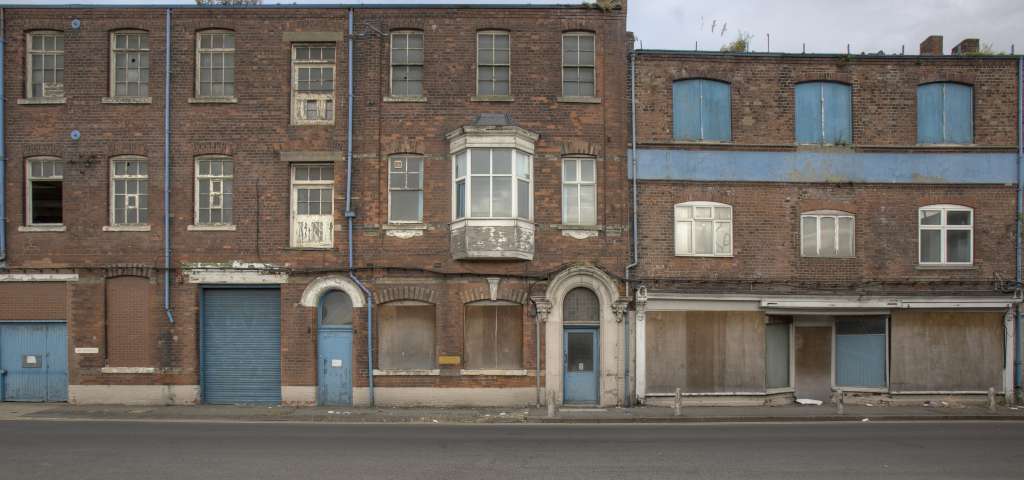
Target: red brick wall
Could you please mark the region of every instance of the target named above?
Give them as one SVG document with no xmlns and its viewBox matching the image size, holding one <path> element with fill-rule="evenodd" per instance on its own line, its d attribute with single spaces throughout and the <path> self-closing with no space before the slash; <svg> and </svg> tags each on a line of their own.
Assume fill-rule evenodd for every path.
<svg viewBox="0 0 1024 480">
<path fill-rule="evenodd" d="M 996 279 L 1013 279 L 1014 211 L 1014 186 L 843 185 L 661 182 L 642 182 L 639 213 L 641 250 L 640 277 L 652 280 L 676 280 L 690 284 L 688 288 L 717 288 L 735 291 L 768 290 L 791 293 L 835 289 L 851 293 L 858 291 L 922 291 L 944 289 L 958 293 L 990 292 Z M 957 204 L 974 208 L 974 265 L 965 269 L 929 269 L 918 267 L 917 208 L 933 204 Z M 733 205 L 734 257 L 724 258 L 680 257 L 674 256 L 673 205 L 688 201 L 713 201 Z M 842 210 L 855 215 L 855 258 L 805 258 L 800 255 L 800 213 L 822 209 Z"/>
<path fill-rule="evenodd" d="M 637 116 L 638 144 L 672 143 L 672 84 L 675 80 L 700 77 L 729 82 L 732 87 L 732 141 L 738 145 L 792 145 L 795 141 L 794 87 L 797 83 L 815 80 L 832 80 L 852 84 L 853 116 L 853 144 L 859 146 L 911 146 L 916 144 L 916 88 L 923 83 L 938 81 L 955 81 L 973 85 L 975 106 L 974 126 L 976 145 L 995 147 L 1011 147 L 1016 145 L 1017 128 L 1016 95 L 1016 60 L 970 57 L 925 58 L 889 56 L 876 58 L 860 56 L 851 57 L 698 55 L 640 54 L 637 63 Z"/>
<path fill-rule="evenodd" d="M 5 9 L 5 75 L 7 147 L 8 265 L 13 268 L 77 268 L 82 278 L 70 286 L 69 342 L 73 346 L 97 346 L 101 353 L 71 356 L 71 384 L 198 384 L 198 286 L 187 282 L 179 268 L 192 262 L 264 262 L 286 267 L 293 279 L 282 287 L 282 384 L 316 384 L 316 310 L 298 304 L 306 283 L 316 276 L 346 268 L 344 229 L 337 229 L 333 250 L 289 249 L 289 167 L 281 151 L 345 151 L 345 42 L 338 43 L 335 126 L 290 126 L 290 47 L 284 32 L 346 32 L 345 9 L 178 9 L 172 13 L 171 120 L 172 306 L 176 323 L 170 324 L 162 307 L 163 213 L 164 9 Z M 356 262 L 362 278 L 375 292 L 400 284 L 421 286 L 425 275 L 436 295 L 439 355 L 461 355 L 465 292 L 486 289 L 485 275 L 507 275 L 503 288 L 521 290 L 572 262 L 592 263 L 620 276 L 628 257 L 626 168 L 627 124 L 625 11 L 602 12 L 595 9 L 444 9 L 372 9 L 356 11 L 353 211 L 357 213 L 355 233 Z M 451 219 L 451 167 L 445 133 L 471 122 L 479 113 L 508 113 L 518 125 L 539 134 L 534 164 L 537 237 L 535 260 L 527 262 L 458 262 L 451 259 L 447 227 Z M 153 329 L 147 339 L 158 374 L 101 374 L 106 362 L 104 291 L 110 267 L 127 264 L 155 267 L 146 274 L 155 282 L 150 306 Z M 560 155 L 593 152 L 599 157 L 598 223 L 606 228 L 599 237 L 579 241 L 560 234 Z M 384 235 L 387 210 L 387 155 L 400 152 L 425 154 L 425 224 L 424 236 L 404 240 Z M 109 216 L 109 158 L 126 153 L 148 158 L 151 232 L 103 232 Z M 109 31 L 129 28 L 149 31 L 151 104 L 113 105 L 100 103 L 109 91 Z M 66 232 L 18 232 L 24 221 L 24 159 L 39 154 L 65 159 L 64 195 Z M 65 105 L 17 105 L 24 96 L 25 31 L 50 28 L 65 32 Z M 194 158 L 204 154 L 226 154 L 234 158 L 234 231 L 193 231 Z M 212 27 L 236 32 L 236 104 L 189 103 L 195 92 L 195 32 Z M 383 103 L 388 84 L 388 39 L 374 32 L 418 28 L 425 33 L 425 103 Z M 601 104 L 559 102 L 561 32 L 572 30 L 593 31 L 597 39 L 597 91 Z M 512 33 L 512 102 L 474 102 L 476 31 L 502 28 Z M 460 386 L 534 385 L 532 377 L 459 377 L 455 366 L 438 377 L 381 378 L 377 384 Z M 367 363 L 365 310 L 355 311 L 356 386 L 365 386 Z M 344 160 L 335 164 L 335 225 L 344 228 Z M 535 362 L 533 318 L 523 318 L 525 369 Z M 71 19 L 81 19 L 81 29 L 71 29 Z M 76 142 L 69 137 L 75 128 L 82 134 Z"/>
</svg>

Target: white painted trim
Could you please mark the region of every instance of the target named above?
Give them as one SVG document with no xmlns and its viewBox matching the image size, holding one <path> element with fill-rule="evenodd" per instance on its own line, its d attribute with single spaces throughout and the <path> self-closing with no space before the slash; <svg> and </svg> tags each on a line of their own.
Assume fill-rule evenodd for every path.
<svg viewBox="0 0 1024 480">
<path fill-rule="evenodd" d="M 709 299 L 649 299 L 647 305 L 646 311 L 761 311 L 760 304 L 751 301 L 723 300 Z"/>
<path fill-rule="evenodd" d="M 1003 374 L 1003 383 L 1002 387 L 1004 398 L 1008 399 L 1013 398 L 1014 392 L 1014 386 L 1015 352 L 1018 340 L 1015 335 L 1013 310 L 1008 308 L 1004 316 L 1004 344 L 1005 354 Z"/>
<path fill-rule="evenodd" d="M 378 369 L 373 369 L 373 376 L 440 376 L 440 369 L 388 369 L 384 370 Z"/>
<path fill-rule="evenodd" d="M 151 225 L 109 225 L 102 227 L 102 231 L 107 232 L 146 232 L 151 231 Z"/>
<path fill-rule="evenodd" d="M 987 395 L 988 391 L 972 391 L 968 390 L 964 391 L 948 390 L 937 390 L 929 391 L 891 391 L 890 395 Z"/>
<path fill-rule="evenodd" d="M 468 387 L 462 388 L 412 387 L 378 387 L 374 388 L 375 405 L 379 407 L 408 407 L 419 406 L 442 407 L 526 407 L 534 404 L 536 391 L 535 387 L 493 388 Z M 368 387 L 355 387 L 353 391 L 353 406 L 368 406 Z"/>
<path fill-rule="evenodd" d="M 476 369 L 470 370 L 464 369 L 460 371 L 460 375 L 465 376 L 525 376 L 529 375 L 530 370 L 524 369 Z"/>
<path fill-rule="evenodd" d="M 197 225 L 193 224 L 187 226 L 187 231 L 237 231 L 237 226 L 233 224 L 209 225 Z"/>
<path fill-rule="evenodd" d="M 288 283 L 289 276 L 284 273 L 266 273 L 256 270 L 226 269 L 191 269 L 185 270 L 186 275 L 189 283 L 196 284 L 283 284 Z"/>
<path fill-rule="evenodd" d="M 635 371 L 635 394 L 638 399 L 643 399 L 646 395 L 646 315 L 644 311 L 638 311 L 635 316 L 635 345 L 636 364 Z"/>
<path fill-rule="evenodd" d="M 101 373 L 106 374 L 153 374 L 157 373 L 157 369 L 154 367 L 114 367 L 106 366 L 101 368 Z"/>
<path fill-rule="evenodd" d="M 86 404 L 152 405 L 191 405 L 199 403 L 200 389 L 198 385 L 73 385 L 68 386 L 68 403 L 81 405 Z"/>
<path fill-rule="evenodd" d="M 60 282 L 79 281 L 79 274 L 0 274 L 0 282 Z"/>
<path fill-rule="evenodd" d="M 43 225 L 38 225 L 34 225 L 18 226 L 18 232 L 24 233 L 43 232 L 66 232 L 66 225 L 61 224 Z"/>
<path fill-rule="evenodd" d="M 363 293 L 353 281 L 346 277 L 338 275 L 332 275 L 317 278 L 310 282 L 302 294 L 300 304 L 307 307 L 317 307 L 321 298 L 326 292 L 333 290 L 340 290 L 347 294 L 351 299 L 353 308 L 362 308 L 366 306 L 366 300 Z"/>
<path fill-rule="evenodd" d="M 317 404 L 317 386 L 281 386 L 281 401 L 282 405 L 301 406 L 312 406 Z"/>
<path fill-rule="evenodd" d="M 100 350 L 96 347 L 74 347 L 74 354 L 98 354 Z"/>
</svg>

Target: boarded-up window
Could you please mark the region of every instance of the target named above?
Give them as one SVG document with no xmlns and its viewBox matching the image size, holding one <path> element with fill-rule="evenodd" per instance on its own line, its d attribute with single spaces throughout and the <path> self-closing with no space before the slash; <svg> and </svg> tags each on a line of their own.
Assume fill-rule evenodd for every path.
<svg viewBox="0 0 1024 480">
<path fill-rule="evenodd" d="M 672 312 L 648 312 L 646 323 L 646 379 L 649 393 L 670 393 L 679 388 L 688 393 L 763 392 L 765 388 L 765 326 L 763 314 L 758 312 L 676 311 Z"/>
<path fill-rule="evenodd" d="M 130 367 L 151 366 L 149 337 L 150 309 L 150 285 L 148 279 L 141 277 L 117 277 L 107 281 L 106 288 L 107 365 L 118 367 Z"/>
<path fill-rule="evenodd" d="M 971 86 L 947 82 L 939 82 L 919 86 L 917 93 L 918 144 L 973 144 L 973 90 Z"/>
<path fill-rule="evenodd" d="M 852 97 L 850 85 L 831 82 L 807 82 L 795 86 L 796 108 L 796 140 L 798 144 L 824 144 L 831 145 L 850 144 L 852 140 Z"/>
<path fill-rule="evenodd" d="M 891 390 L 895 392 L 918 391 L 984 391 L 991 387 L 1001 390 L 1004 348 L 1003 312 L 922 312 L 904 311 L 893 313 L 891 319 Z"/>
<path fill-rule="evenodd" d="M 385 305 L 380 308 L 379 327 L 379 363 L 381 369 L 436 369 L 435 352 L 435 315 L 436 307 L 432 305 Z"/>
<path fill-rule="evenodd" d="M 674 140 L 695 141 L 710 141 L 727 142 L 731 140 L 731 87 L 728 83 L 704 79 L 677 80 L 673 85 L 673 136 Z"/>
<path fill-rule="evenodd" d="M 570 291 L 565 297 L 563 304 L 563 323 L 600 323 L 600 306 L 599 301 L 596 295 L 592 290 L 582 287 L 578 287 Z"/>
<path fill-rule="evenodd" d="M 465 324 L 465 340 L 464 365 L 466 369 L 522 369 L 522 307 L 518 305 L 467 305 L 466 309 Z"/>
<path fill-rule="evenodd" d="M 790 344 L 792 317 L 772 316 L 766 328 L 766 376 L 767 388 L 772 389 L 786 388 L 791 386 L 790 377 Z"/>
</svg>

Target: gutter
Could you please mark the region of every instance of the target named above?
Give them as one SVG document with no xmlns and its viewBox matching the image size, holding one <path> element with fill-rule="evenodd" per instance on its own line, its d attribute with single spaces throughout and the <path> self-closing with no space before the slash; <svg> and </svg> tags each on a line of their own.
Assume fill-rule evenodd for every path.
<svg viewBox="0 0 1024 480">
<path fill-rule="evenodd" d="M 357 285 L 367 298 L 367 320 L 368 382 L 368 399 L 370 407 L 374 405 L 374 372 L 373 323 L 373 294 L 357 276 L 353 270 L 354 264 L 353 225 L 356 215 L 351 206 L 353 147 L 353 112 L 354 90 L 353 80 L 354 10 L 349 7 L 348 11 L 347 42 L 347 103 L 346 146 L 346 171 L 345 214 L 347 226 L 347 253 L 349 277 Z"/>
<path fill-rule="evenodd" d="M 164 89 L 164 175 L 163 196 L 164 218 L 164 277 L 163 286 L 164 290 L 163 307 L 169 323 L 174 324 L 174 318 L 170 306 L 171 259 L 170 200 L 170 139 L 171 61 L 171 17 L 172 11 L 169 7 L 165 12 L 165 56 Z"/>
<path fill-rule="evenodd" d="M 1018 133 L 1016 165 L 1017 169 L 1016 229 L 1016 261 L 1015 276 L 1016 282 L 1015 289 L 1017 293 L 1021 291 L 1022 273 L 1022 217 L 1024 213 L 1024 173 L 1022 169 L 1022 161 L 1024 161 L 1024 112 L 1024 56 L 1019 56 L 1018 61 L 1018 110 L 1017 125 Z M 1022 353 L 1021 335 L 1022 323 L 1022 308 L 1019 303 L 1016 307 L 1016 313 L 1014 323 L 1014 383 L 1018 397 L 1021 392 L 1024 370 L 1021 357 Z"/>
<path fill-rule="evenodd" d="M 6 181 L 5 176 L 6 168 L 5 121 L 4 112 L 5 114 L 4 69 L 6 43 L 5 32 L 5 20 L 4 9 L 0 7 L 0 265 L 4 264 L 6 260 Z"/>
<path fill-rule="evenodd" d="M 636 53 L 634 49 L 630 54 L 630 117 L 631 139 L 631 166 L 633 171 L 632 180 L 632 222 L 631 231 L 632 253 L 632 262 L 625 267 L 625 278 L 627 289 L 627 298 L 629 295 L 632 269 L 638 265 L 639 248 L 638 239 L 638 210 L 637 175 L 638 177 L 636 138 L 636 107 L 635 84 L 636 80 L 635 69 Z M 624 370 L 624 406 L 628 407 L 632 405 L 629 382 L 629 367 L 630 363 L 629 344 L 629 324 L 628 316 L 623 319 L 624 329 L 624 346 L 625 351 Z"/>
</svg>

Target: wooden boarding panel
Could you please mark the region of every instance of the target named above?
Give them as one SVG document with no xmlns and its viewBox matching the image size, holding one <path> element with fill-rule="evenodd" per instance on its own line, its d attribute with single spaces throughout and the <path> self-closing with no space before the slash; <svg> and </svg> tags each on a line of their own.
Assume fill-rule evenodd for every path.
<svg viewBox="0 0 1024 480">
<path fill-rule="evenodd" d="M 831 395 L 831 367 L 832 327 L 826 326 L 820 326 L 808 327 L 798 326 L 794 328 L 795 346 L 795 390 L 797 398 L 807 398 L 829 402 Z"/>
<path fill-rule="evenodd" d="M 941 312 L 897 311 L 891 317 L 891 390 L 897 391 L 983 391 L 993 386 L 999 392 L 1002 388 L 1002 370 L 1004 361 L 1003 312 Z"/>
</svg>

